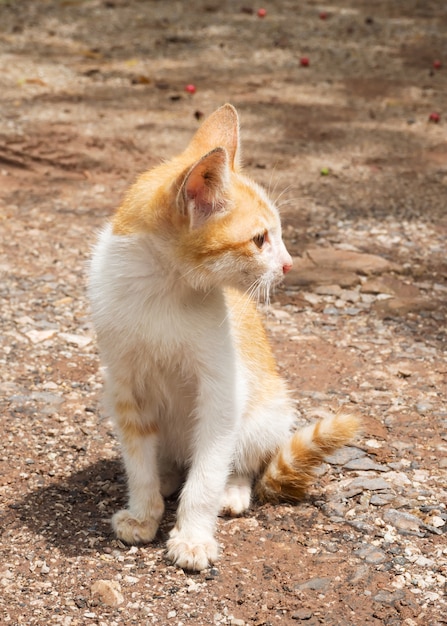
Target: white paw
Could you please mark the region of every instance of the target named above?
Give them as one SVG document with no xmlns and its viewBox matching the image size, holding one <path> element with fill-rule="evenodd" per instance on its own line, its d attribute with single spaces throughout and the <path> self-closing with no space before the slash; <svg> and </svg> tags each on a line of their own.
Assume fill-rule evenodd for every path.
<svg viewBox="0 0 447 626">
<path fill-rule="evenodd" d="M 220 510 L 222 515 L 237 516 L 249 508 L 251 496 L 251 486 L 245 479 L 236 479 L 230 482 L 226 487 L 220 503 Z"/>
<path fill-rule="evenodd" d="M 170 538 L 167 543 L 167 557 L 177 566 L 190 571 L 201 571 L 209 566 L 217 560 L 219 552 L 217 542 L 211 535 L 202 537 L 199 541 L 198 536 L 194 536 L 187 533 L 183 533 L 175 528 L 170 532 Z"/>
<path fill-rule="evenodd" d="M 136 544 L 147 543 L 153 540 L 158 529 L 159 521 L 151 517 L 144 520 L 139 520 L 132 516 L 129 510 L 123 509 L 114 514 L 112 518 L 112 526 L 118 538 L 129 544 Z"/>
</svg>

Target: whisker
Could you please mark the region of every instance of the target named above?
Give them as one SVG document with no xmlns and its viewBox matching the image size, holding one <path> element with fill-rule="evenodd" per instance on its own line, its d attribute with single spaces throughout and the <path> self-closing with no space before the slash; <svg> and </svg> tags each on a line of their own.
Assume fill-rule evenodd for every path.
<svg viewBox="0 0 447 626">
<path fill-rule="evenodd" d="M 275 193 L 277 186 L 279 182 L 279 179 L 277 179 L 273 188 L 272 190 L 272 187 L 273 177 L 276 173 L 276 171 L 278 163 L 276 161 L 271 169 L 269 183 L 267 189 L 268 196 L 270 197 Z"/>
<path fill-rule="evenodd" d="M 281 198 L 293 188 L 295 186 L 292 184 L 288 185 L 278 194 L 279 195 L 275 198 L 274 203 L 277 206 Z"/>
<path fill-rule="evenodd" d="M 238 323 L 245 314 L 246 310 L 250 303 L 253 299 L 253 295 L 257 289 L 258 285 L 260 279 L 256 279 L 246 290 L 245 292 L 241 292 L 240 296 L 236 303 L 238 306 L 241 302 L 245 302 L 245 306 L 241 310 L 237 318 L 236 322 Z M 220 324 L 221 327 L 229 318 L 232 312 L 230 308 Z"/>
</svg>

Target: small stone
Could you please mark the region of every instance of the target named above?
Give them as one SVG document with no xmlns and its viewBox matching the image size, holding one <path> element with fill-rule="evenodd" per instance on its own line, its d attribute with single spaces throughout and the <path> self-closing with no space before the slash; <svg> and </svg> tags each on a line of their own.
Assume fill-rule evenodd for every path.
<svg viewBox="0 0 447 626">
<path fill-rule="evenodd" d="M 373 494 L 370 499 L 370 504 L 376 506 L 383 506 L 390 503 L 392 501 L 393 501 L 395 496 L 392 494 Z"/>
<path fill-rule="evenodd" d="M 316 577 L 307 581 L 296 586 L 296 588 L 300 590 L 307 589 L 324 592 L 328 589 L 332 581 L 332 579 L 328 577 L 324 577 L 320 578 Z"/>
<path fill-rule="evenodd" d="M 172 610 L 167 613 L 167 619 L 171 619 L 175 618 L 177 614 L 176 610 Z"/>
<path fill-rule="evenodd" d="M 343 292 L 342 288 L 338 285 L 334 284 L 336 285 L 321 285 L 317 286 L 314 290 L 315 293 L 321 295 L 335 296 L 340 297 Z"/>
<path fill-rule="evenodd" d="M 445 525 L 446 523 L 444 519 L 443 519 L 439 516 L 438 516 L 435 515 L 430 518 L 430 523 L 433 527 L 438 528 L 439 528 Z"/>
<path fill-rule="evenodd" d="M 132 576 L 130 575 L 126 575 L 124 578 L 125 582 L 132 585 L 138 583 L 140 579 L 137 577 Z"/>
<path fill-rule="evenodd" d="M 370 479 L 362 477 L 358 477 L 352 481 L 349 485 L 350 489 L 356 488 L 360 488 L 363 490 L 377 491 L 390 489 L 391 487 L 390 483 L 381 478 L 374 478 Z"/>
<path fill-rule="evenodd" d="M 364 579 L 368 580 L 370 575 L 370 568 L 365 564 L 361 564 L 355 571 L 349 579 L 349 582 L 354 585 L 360 582 L 366 580 Z"/>
<path fill-rule="evenodd" d="M 333 306 L 328 306 L 323 310 L 323 314 L 328 315 L 338 315 L 340 314 L 340 310 Z"/>
<path fill-rule="evenodd" d="M 344 465 L 344 469 L 362 471 L 374 471 L 385 472 L 389 471 L 390 467 L 374 462 L 370 457 L 364 456 L 360 458 L 353 459 Z"/>
<path fill-rule="evenodd" d="M 230 624 L 233 626 L 245 626 L 245 621 L 242 619 L 231 617 L 230 620 Z"/>
<path fill-rule="evenodd" d="M 300 609 L 291 614 L 291 618 L 294 620 L 298 620 L 305 621 L 311 619 L 313 615 L 313 612 L 309 609 Z"/>
<path fill-rule="evenodd" d="M 359 301 L 360 300 L 360 296 L 359 292 L 352 290 L 344 290 L 340 295 L 340 299 L 346 302 L 350 302 L 355 303 Z"/>
<path fill-rule="evenodd" d="M 392 525 L 403 534 L 407 534 L 419 536 L 423 536 L 423 533 L 420 532 L 420 528 L 423 523 L 419 518 L 409 513 L 394 509 L 390 509 L 384 512 L 383 519 Z"/>
<path fill-rule="evenodd" d="M 290 313 L 282 309 L 273 309 L 272 307 L 271 311 L 275 318 L 279 320 L 289 320 L 291 317 Z"/>
<path fill-rule="evenodd" d="M 59 333 L 59 337 L 68 343 L 76 346 L 82 348 L 86 346 L 92 342 L 92 338 L 87 336 L 70 333 Z"/>
<path fill-rule="evenodd" d="M 405 593 L 401 590 L 397 590 L 393 592 L 388 591 L 383 589 L 378 592 L 374 597 L 374 601 L 384 604 L 393 605 L 398 601 L 403 599 L 405 597 Z"/>
<path fill-rule="evenodd" d="M 92 596 L 98 596 L 101 602 L 106 605 L 112 607 L 116 607 L 124 602 L 124 598 L 121 592 L 120 584 L 116 581 L 110 580 L 99 580 L 92 584 L 91 591 Z"/>
<path fill-rule="evenodd" d="M 416 404 L 416 409 L 419 414 L 424 415 L 428 413 L 433 409 L 432 404 L 428 401 L 421 401 Z"/>
<path fill-rule="evenodd" d="M 365 561 L 367 563 L 376 565 L 382 563 L 387 559 L 386 555 L 383 551 L 379 549 L 374 546 L 367 546 L 362 549 L 357 553 L 359 557 L 363 558 Z"/>
<path fill-rule="evenodd" d="M 33 344 L 40 343 L 44 341 L 53 337 L 57 333 L 56 329 L 51 329 L 47 330 L 31 330 L 25 334 L 30 340 Z"/>
<path fill-rule="evenodd" d="M 325 457 L 325 459 L 328 463 L 336 465 L 343 465 L 343 466 L 353 460 L 366 456 L 366 452 L 358 448 L 351 446 L 345 446 L 332 454 Z"/>
</svg>

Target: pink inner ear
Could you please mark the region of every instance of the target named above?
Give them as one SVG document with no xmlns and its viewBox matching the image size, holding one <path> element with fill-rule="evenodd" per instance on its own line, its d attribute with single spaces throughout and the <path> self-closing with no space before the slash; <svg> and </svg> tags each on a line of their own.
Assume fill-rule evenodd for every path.
<svg viewBox="0 0 447 626">
<path fill-rule="evenodd" d="M 226 150 L 219 148 L 214 150 L 203 158 L 192 168 L 187 177 L 184 186 L 184 194 L 193 227 L 201 224 L 209 217 L 213 214 L 222 210 L 225 205 L 225 200 L 224 196 L 228 173 L 227 159 Z"/>
</svg>

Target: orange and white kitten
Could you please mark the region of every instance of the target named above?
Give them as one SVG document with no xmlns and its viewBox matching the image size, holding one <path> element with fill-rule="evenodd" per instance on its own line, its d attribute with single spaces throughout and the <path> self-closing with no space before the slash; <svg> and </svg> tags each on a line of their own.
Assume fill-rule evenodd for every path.
<svg viewBox="0 0 447 626">
<path fill-rule="evenodd" d="M 112 524 L 118 537 L 129 544 L 152 541 L 164 512 L 164 498 L 181 489 L 176 524 L 167 543 L 167 556 L 180 567 L 199 571 L 215 561 L 219 553 L 214 534 L 218 512 L 237 516 L 249 507 L 254 484 L 259 499 L 297 501 L 312 479 L 312 471 L 326 455 L 351 440 L 358 428 L 358 418 L 343 413 L 294 433 L 294 412 L 284 381 L 279 377 L 262 323 L 250 296 L 267 295 L 293 264 L 282 240 L 278 211 L 263 189 L 242 173 L 239 156 L 239 125 L 236 110 L 227 103 L 212 114 L 201 126 L 184 153 L 143 174 L 131 188 L 117 212 L 100 236 L 91 262 L 89 293 L 101 355 L 106 371 L 106 393 L 122 447 L 129 488 L 129 507 L 114 514 Z"/>
</svg>

